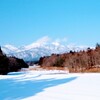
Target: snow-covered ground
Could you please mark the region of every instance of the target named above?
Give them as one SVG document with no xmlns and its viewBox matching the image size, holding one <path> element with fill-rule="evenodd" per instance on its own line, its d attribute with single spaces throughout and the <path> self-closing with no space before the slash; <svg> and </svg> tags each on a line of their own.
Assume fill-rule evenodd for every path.
<svg viewBox="0 0 100 100">
<path fill-rule="evenodd" d="M 6 76 L 0 75 L 0 100 L 100 100 L 100 75 L 99 73 L 95 73 L 87 74 L 89 73 L 77 74 L 69 74 L 65 72 L 59 71 L 29 71 L 25 72 L 21 72 L 13 73 L 9 73 L 9 75 L 4 75 Z"/>
</svg>

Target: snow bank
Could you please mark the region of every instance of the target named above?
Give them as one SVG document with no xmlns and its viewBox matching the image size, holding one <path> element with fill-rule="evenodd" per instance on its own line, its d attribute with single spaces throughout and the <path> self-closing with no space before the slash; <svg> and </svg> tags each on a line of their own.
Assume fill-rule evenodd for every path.
<svg viewBox="0 0 100 100">
<path fill-rule="evenodd" d="M 60 72 L 54 71 L 26 71 L 28 72 L 9 73 L 9 75 L 4 75 L 6 76 L 0 75 L 0 100 L 42 100 L 40 99 L 47 100 L 100 100 L 100 80 L 100 74 L 94 74 L 96 73 L 90 74 L 61 74 Z"/>
</svg>

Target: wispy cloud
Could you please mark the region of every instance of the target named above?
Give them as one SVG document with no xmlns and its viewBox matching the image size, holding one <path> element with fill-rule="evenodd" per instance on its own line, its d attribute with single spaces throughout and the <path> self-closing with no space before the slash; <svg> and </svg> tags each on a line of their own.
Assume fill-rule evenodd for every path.
<svg viewBox="0 0 100 100">
<path fill-rule="evenodd" d="M 45 36 L 39 39 L 35 42 L 32 44 L 36 43 L 34 44 L 42 44 L 40 45 L 49 44 L 55 44 L 59 45 L 64 43 L 67 42 L 68 39 L 64 37 L 65 38 L 60 38 L 52 39 L 52 38 L 48 36 Z"/>
<path fill-rule="evenodd" d="M 45 36 L 39 39 L 34 43 L 37 43 L 44 44 L 50 41 L 50 38 L 47 36 Z"/>
<path fill-rule="evenodd" d="M 52 44 L 57 45 L 65 44 L 63 45 L 65 45 L 67 41 L 67 38 L 58 38 L 59 39 L 55 39 L 53 42 L 52 40 Z"/>
</svg>

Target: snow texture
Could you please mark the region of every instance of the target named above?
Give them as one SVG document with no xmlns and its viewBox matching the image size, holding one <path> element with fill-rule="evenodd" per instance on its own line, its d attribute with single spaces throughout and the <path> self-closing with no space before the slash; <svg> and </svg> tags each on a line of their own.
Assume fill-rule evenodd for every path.
<svg viewBox="0 0 100 100">
<path fill-rule="evenodd" d="M 38 58 L 45 56 L 49 56 L 53 53 L 55 54 L 59 54 L 63 53 L 68 52 L 71 50 L 75 51 L 86 50 L 87 48 L 87 46 L 83 46 L 69 45 L 64 45 L 68 43 L 63 42 L 67 40 L 65 39 L 61 39 L 63 40 L 59 39 L 53 41 L 49 41 L 52 40 L 47 36 L 44 37 L 36 41 L 31 44 L 25 46 L 19 47 L 18 48 L 12 45 L 7 45 L 1 46 L 1 48 L 5 54 L 7 54 L 9 56 L 14 56 L 25 60 L 26 61 L 33 61 L 31 60 L 36 61 L 40 59 Z"/>
<path fill-rule="evenodd" d="M 4 75 L 0 75 L 0 100 L 42 100 L 40 99 L 47 100 L 100 100 L 100 74 L 80 74 L 69 74 L 66 72 L 58 71 L 54 70 L 56 71 L 34 71 L 18 72 L 8 73 L 10 74 L 3 76 Z"/>
</svg>

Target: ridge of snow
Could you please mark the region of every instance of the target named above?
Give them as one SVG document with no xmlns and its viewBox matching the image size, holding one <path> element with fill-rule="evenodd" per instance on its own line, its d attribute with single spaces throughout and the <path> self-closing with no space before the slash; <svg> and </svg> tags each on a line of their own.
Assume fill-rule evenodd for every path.
<svg viewBox="0 0 100 100">
<path fill-rule="evenodd" d="M 46 36 L 42 38 L 31 44 L 24 47 L 25 50 L 28 50 L 33 48 L 42 47 L 40 46 L 47 45 L 45 44 L 49 41 L 49 37 Z"/>
<path fill-rule="evenodd" d="M 54 41 L 50 41 L 50 38 L 46 36 L 42 38 L 29 45 L 28 45 L 21 47 L 18 48 L 14 46 L 8 44 L 8 45 L 1 46 L 1 48 L 5 54 L 7 54 L 9 56 L 14 56 L 25 60 L 26 61 L 35 60 L 39 60 L 40 57 L 46 56 L 50 56 L 52 53 L 59 54 L 63 53 L 68 52 L 71 50 L 75 51 L 86 50 L 87 47 L 85 46 L 67 45 L 66 45 L 63 43 L 61 42 L 64 42 L 58 39 Z"/>
<path fill-rule="evenodd" d="M 5 46 L 5 47 L 10 49 L 11 50 L 18 50 L 18 48 L 12 45 L 8 44 L 6 45 Z"/>
</svg>

